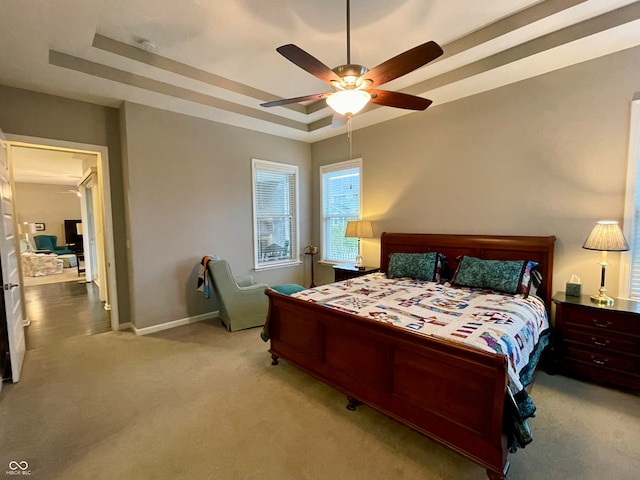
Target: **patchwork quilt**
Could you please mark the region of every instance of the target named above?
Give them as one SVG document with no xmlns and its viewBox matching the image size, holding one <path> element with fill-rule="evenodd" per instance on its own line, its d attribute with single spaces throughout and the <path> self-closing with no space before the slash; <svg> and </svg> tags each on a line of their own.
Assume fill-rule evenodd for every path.
<svg viewBox="0 0 640 480">
<path fill-rule="evenodd" d="M 485 290 L 452 286 L 408 278 L 390 279 L 383 273 L 375 273 L 344 281 L 316 287 L 291 294 L 295 297 L 324 305 L 328 307 L 390 324 L 396 327 L 408 329 L 422 335 L 430 335 L 476 347 L 488 351 L 507 355 L 511 394 L 515 395 L 523 390 L 529 381 L 523 375 L 528 372 L 530 359 L 535 355 L 541 336 L 549 331 L 548 317 L 543 301 L 532 295 L 527 298 L 517 295 L 497 293 Z"/>
</svg>

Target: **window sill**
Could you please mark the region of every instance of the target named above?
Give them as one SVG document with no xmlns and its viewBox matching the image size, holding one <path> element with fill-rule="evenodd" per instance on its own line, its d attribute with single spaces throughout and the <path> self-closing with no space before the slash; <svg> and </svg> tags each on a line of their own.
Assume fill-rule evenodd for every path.
<svg viewBox="0 0 640 480">
<path fill-rule="evenodd" d="M 318 264 L 330 266 L 340 265 L 349 264 L 354 264 L 355 262 L 355 260 L 351 262 L 346 261 L 342 262 L 338 261 L 334 261 L 322 260 L 323 261 L 318 261 Z"/>
<path fill-rule="evenodd" d="M 281 263 L 266 265 L 254 266 L 254 271 L 258 271 L 271 270 L 280 268 L 295 267 L 300 265 L 303 263 L 300 261 L 295 261 L 293 262 Z"/>
</svg>

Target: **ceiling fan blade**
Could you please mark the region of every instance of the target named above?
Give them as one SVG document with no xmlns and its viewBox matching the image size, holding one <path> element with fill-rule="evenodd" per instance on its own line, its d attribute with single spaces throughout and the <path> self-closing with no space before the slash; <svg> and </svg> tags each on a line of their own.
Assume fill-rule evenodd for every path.
<svg viewBox="0 0 640 480">
<path fill-rule="evenodd" d="M 385 83 L 400 77 L 412 71 L 425 65 L 444 53 L 442 49 L 435 41 L 430 41 L 406 51 L 382 63 L 368 71 L 361 79 L 372 81 L 372 85 L 378 86 Z"/>
<path fill-rule="evenodd" d="M 334 92 L 329 92 L 325 93 L 315 94 L 298 97 L 273 101 L 260 104 L 260 106 L 264 107 L 268 107 L 279 106 L 294 103 L 302 102 L 312 100 L 317 100 L 325 98 L 331 95 Z"/>
<path fill-rule="evenodd" d="M 330 84 L 333 81 L 340 81 L 340 77 L 327 66 L 311 55 L 300 48 L 293 44 L 288 44 L 278 47 L 276 50 L 282 55 L 296 65 L 320 79 Z"/>
<path fill-rule="evenodd" d="M 348 118 L 346 115 L 341 115 L 337 113 L 333 113 L 332 124 L 332 128 L 339 128 L 347 124 Z"/>
<path fill-rule="evenodd" d="M 431 100 L 416 96 L 397 92 L 382 90 L 368 89 L 365 91 L 371 95 L 371 102 L 380 105 L 406 109 L 413 110 L 424 110 L 431 105 L 432 101 Z"/>
</svg>

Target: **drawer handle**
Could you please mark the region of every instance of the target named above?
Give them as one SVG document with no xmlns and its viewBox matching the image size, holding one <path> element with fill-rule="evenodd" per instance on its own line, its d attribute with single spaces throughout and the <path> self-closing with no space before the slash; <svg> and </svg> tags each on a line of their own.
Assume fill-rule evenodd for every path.
<svg viewBox="0 0 640 480">
<path fill-rule="evenodd" d="M 604 323 L 599 323 L 597 319 L 595 318 L 592 319 L 595 326 L 603 328 L 607 328 L 612 325 L 612 323 L 611 321 L 607 321 Z"/>
<path fill-rule="evenodd" d="M 605 339 L 605 341 L 603 342 L 597 340 L 596 337 L 591 337 L 592 342 L 596 345 L 601 346 L 605 346 L 609 345 L 610 341 L 609 339 Z"/>
<path fill-rule="evenodd" d="M 606 357 L 604 360 L 599 360 L 595 358 L 596 357 L 592 355 L 591 358 L 592 361 L 597 364 L 602 365 L 607 365 L 605 364 L 609 361 L 608 360 Z"/>
</svg>

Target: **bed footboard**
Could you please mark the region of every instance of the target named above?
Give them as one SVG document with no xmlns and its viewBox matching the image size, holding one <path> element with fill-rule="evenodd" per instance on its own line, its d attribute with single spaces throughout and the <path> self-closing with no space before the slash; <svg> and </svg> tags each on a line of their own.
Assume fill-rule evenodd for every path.
<svg viewBox="0 0 640 480">
<path fill-rule="evenodd" d="M 266 327 L 270 340 L 270 351 L 275 364 L 282 358 L 322 381 L 346 394 L 348 399 L 364 403 L 397 420 L 485 467 L 490 480 L 504 479 L 508 468 L 507 455 L 507 440 L 502 428 L 505 392 L 507 388 L 507 359 L 502 355 L 485 352 L 428 336 L 417 335 L 374 320 L 370 320 L 337 311 L 330 311 L 319 305 L 268 290 L 270 305 Z"/>
</svg>

